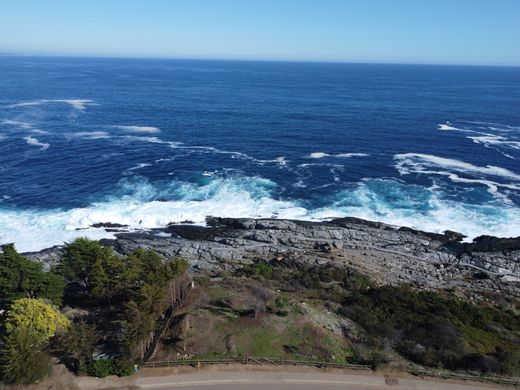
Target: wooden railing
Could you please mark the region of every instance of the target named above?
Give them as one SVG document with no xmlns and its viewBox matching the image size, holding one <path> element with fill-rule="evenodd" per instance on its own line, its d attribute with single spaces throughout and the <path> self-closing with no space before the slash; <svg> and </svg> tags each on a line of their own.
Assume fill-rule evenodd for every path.
<svg viewBox="0 0 520 390">
<path fill-rule="evenodd" d="M 287 360 L 264 357 L 247 357 L 243 358 L 232 358 L 210 359 L 191 359 L 181 360 L 163 361 L 149 362 L 139 365 L 142 367 L 148 367 L 152 368 L 157 367 L 192 366 L 207 365 L 232 364 L 276 365 L 300 365 L 327 368 L 339 368 L 355 370 L 362 370 L 371 371 L 371 367 L 367 365 L 347 364 L 343 364 L 328 362 L 297 360 Z"/>
<path fill-rule="evenodd" d="M 407 371 L 414 375 L 424 377 L 424 376 L 437 378 L 468 381 L 491 383 L 506 385 L 520 386 L 520 378 L 514 377 L 507 377 L 484 375 L 480 375 L 473 373 L 464 373 L 450 372 L 421 370 L 419 369 L 411 368 Z"/>
</svg>

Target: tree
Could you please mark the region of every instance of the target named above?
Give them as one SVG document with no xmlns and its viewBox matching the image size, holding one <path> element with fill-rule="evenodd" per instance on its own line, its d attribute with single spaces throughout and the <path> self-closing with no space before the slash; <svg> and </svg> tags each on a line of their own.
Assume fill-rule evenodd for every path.
<svg viewBox="0 0 520 390">
<path fill-rule="evenodd" d="M 98 258 L 92 267 L 89 276 L 91 293 L 94 298 L 102 300 L 109 301 L 115 296 L 125 290 L 129 284 L 125 272 L 125 264 L 123 258 L 115 255 Z"/>
<path fill-rule="evenodd" d="M 113 253 L 111 249 L 102 245 L 97 241 L 92 240 L 85 238 L 79 238 L 74 241 L 66 245 L 57 268 L 64 277 L 70 281 L 78 280 L 82 282 L 89 291 L 91 291 L 91 277 L 93 268 L 99 261 L 103 261 L 113 256 Z"/>
<path fill-rule="evenodd" d="M 92 360 L 97 344 L 101 340 L 101 335 L 94 324 L 91 325 L 82 320 L 72 324 L 68 331 L 63 338 L 62 343 L 64 350 L 75 360 L 78 369 L 85 370 L 88 365 Z"/>
<path fill-rule="evenodd" d="M 12 333 L 17 330 L 22 329 L 26 329 L 35 334 L 40 336 L 42 341 L 46 341 L 56 333 L 57 329 L 67 329 L 70 325 L 70 321 L 53 306 L 40 299 L 21 298 L 15 301 L 11 306 L 7 314 L 7 318 L 5 322 L 5 327 L 8 333 Z"/>
<path fill-rule="evenodd" d="M 40 335 L 28 328 L 20 327 L 8 335 L 5 342 L 2 354 L 2 370 L 3 378 L 9 382 L 14 383 L 28 384 L 36 382 L 46 376 L 49 365 L 49 357 L 45 349 L 45 342 Z"/>
<path fill-rule="evenodd" d="M 148 284 L 141 287 L 136 300 L 132 300 L 126 304 L 126 308 L 125 315 L 126 319 L 124 327 L 123 342 L 126 347 L 128 357 L 133 358 L 138 357 L 142 359 L 145 353 L 148 343 L 157 327 L 157 321 L 164 311 L 166 307 L 166 302 L 164 288 L 157 285 L 150 285 Z"/>
<path fill-rule="evenodd" d="M 2 253 L 0 251 L 0 300 L 9 301 L 22 297 L 37 298 L 45 298 L 50 300 L 56 304 L 60 304 L 63 294 L 64 282 L 62 277 L 52 272 L 45 272 L 41 263 L 32 261 L 17 253 L 13 245 L 4 245 Z"/>
<path fill-rule="evenodd" d="M 127 274 L 127 280 L 131 282 L 135 287 L 139 287 L 145 284 L 156 284 L 164 287 L 168 281 L 183 274 L 188 269 L 188 264 L 184 259 L 176 258 L 171 260 L 167 260 L 155 251 L 140 248 L 133 251 L 127 258 L 126 270 Z"/>
</svg>

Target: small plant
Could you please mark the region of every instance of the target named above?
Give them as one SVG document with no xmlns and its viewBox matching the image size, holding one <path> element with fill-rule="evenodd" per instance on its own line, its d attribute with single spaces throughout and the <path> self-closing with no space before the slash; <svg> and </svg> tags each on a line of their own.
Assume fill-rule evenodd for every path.
<svg viewBox="0 0 520 390">
<path fill-rule="evenodd" d="M 259 276 L 265 279 L 271 279 L 273 274 L 273 267 L 267 263 L 265 262 L 260 262 L 258 263 L 244 266 L 243 268 L 243 272 L 248 276 Z"/>
<path fill-rule="evenodd" d="M 93 361 L 87 365 L 87 371 L 88 375 L 97 377 L 102 378 L 111 375 L 115 375 L 119 377 L 131 375 L 133 371 L 130 363 L 121 360 L 106 358 L 101 358 Z"/>
</svg>

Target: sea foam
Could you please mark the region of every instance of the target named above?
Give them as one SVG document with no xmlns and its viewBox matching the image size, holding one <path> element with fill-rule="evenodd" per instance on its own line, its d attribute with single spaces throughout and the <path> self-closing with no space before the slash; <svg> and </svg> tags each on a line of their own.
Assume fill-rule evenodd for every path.
<svg viewBox="0 0 520 390">
<path fill-rule="evenodd" d="M 447 229 L 461 232 L 471 238 L 484 234 L 503 236 L 520 236 L 520 208 L 496 199 L 492 204 L 471 204 L 449 199 L 443 195 L 442 189 L 435 187 L 427 189 L 420 186 L 405 184 L 393 179 L 378 179 L 364 180 L 337 194 L 323 206 L 311 209 L 303 207 L 299 201 L 279 199 L 274 193 L 277 187 L 274 182 L 258 177 L 221 178 L 212 177 L 208 184 L 202 185 L 178 181 L 151 183 L 143 179 L 121 182 L 118 193 L 86 207 L 63 210 L 58 209 L 42 210 L 3 208 L 0 214 L 0 243 L 14 242 L 20 251 L 35 251 L 84 236 L 95 239 L 112 238 L 114 233 L 92 227 L 95 223 L 109 222 L 127 225 L 129 231 L 165 227 L 168 223 L 189 220 L 204 226 L 206 216 L 235 217 L 268 217 L 321 221 L 336 217 L 351 216 L 429 231 L 441 232 Z"/>
<path fill-rule="evenodd" d="M 50 103 L 65 103 L 70 105 L 75 109 L 79 110 L 83 110 L 89 105 L 94 104 L 94 100 L 88 99 L 41 99 L 37 100 L 17 103 L 6 106 L 7 108 L 24 107 L 37 106 Z"/>
<path fill-rule="evenodd" d="M 489 165 L 483 166 L 479 166 L 455 159 L 446 158 L 433 155 L 416 153 L 406 153 L 404 154 L 397 154 L 393 156 L 397 162 L 395 166 L 399 173 L 403 175 L 414 173 L 432 173 L 427 167 L 441 168 L 452 171 L 475 174 L 495 176 L 516 181 L 520 181 L 520 175 L 505 168 Z"/>
<path fill-rule="evenodd" d="M 14 242 L 20 251 L 35 251 L 84 236 L 96 239 L 113 237 L 113 233 L 90 227 L 95 223 L 110 222 L 128 225 L 130 230 L 164 227 L 169 223 L 190 220 L 198 224 L 204 224 L 207 215 L 226 217 L 269 217 L 276 216 L 280 218 L 304 219 L 308 211 L 293 202 L 273 199 L 269 194 L 276 185 L 270 181 L 262 178 L 218 179 L 214 180 L 207 185 L 199 186 L 185 182 L 172 182 L 160 188 L 147 182 L 122 185 L 121 191 L 126 194 L 108 198 L 105 201 L 94 203 L 88 207 L 65 210 L 22 210 L 4 209 L 0 214 L 0 243 Z M 175 199 L 163 201 L 158 199 L 167 196 Z"/>
<path fill-rule="evenodd" d="M 23 137 L 23 138 L 29 146 L 35 146 L 40 147 L 41 150 L 45 150 L 49 148 L 50 144 L 41 142 L 37 139 L 31 136 L 30 136 Z"/>
<path fill-rule="evenodd" d="M 137 133 L 156 133 L 160 132 L 160 129 L 156 127 L 148 126 L 138 126 L 132 125 L 134 126 L 112 126 L 114 127 L 124 131 L 132 132 Z"/>
</svg>

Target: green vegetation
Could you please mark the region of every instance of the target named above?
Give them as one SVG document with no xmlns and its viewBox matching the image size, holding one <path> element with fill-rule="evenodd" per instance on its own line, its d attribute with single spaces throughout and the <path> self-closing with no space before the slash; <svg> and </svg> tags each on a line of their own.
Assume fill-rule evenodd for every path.
<svg viewBox="0 0 520 390">
<path fill-rule="evenodd" d="M 143 356 L 136 351 L 136 345 L 142 347 L 159 324 L 161 318 L 169 306 L 166 298 L 170 282 L 186 272 L 188 265 L 183 259 L 166 260 L 156 252 L 139 249 L 127 256 L 121 256 L 96 241 L 81 238 L 66 245 L 59 262 L 53 272 L 44 272 L 41 264 L 30 260 L 17 253 L 12 245 L 4 246 L 0 256 L 0 305 L 7 310 L 0 323 L 1 341 L 0 349 L 1 377 L 4 381 L 15 383 L 32 383 L 45 377 L 48 371 L 50 353 L 56 355 L 75 372 L 98 376 L 130 374 L 135 360 Z M 58 310 L 62 299 L 82 314 L 72 322 Z M 95 358 L 96 353 L 104 353 L 115 358 Z"/>
<path fill-rule="evenodd" d="M 5 306 L 11 301 L 16 299 L 25 297 L 30 298 L 42 298 L 47 299 L 58 305 L 61 304 L 64 286 L 64 282 L 62 277 L 53 272 L 44 272 L 41 264 L 27 259 L 16 252 L 14 246 L 10 244 L 3 247 L 3 252 L 0 252 L 0 306 Z"/>
<path fill-rule="evenodd" d="M 66 329 L 70 326 L 70 321 L 53 306 L 40 299 L 22 298 L 13 302 L 7 314 L 5 322 L 5 327 L 8 333 L 14 332 L 18 329 L 25 329 L 36 335 L 45 341 L 54 335 L 59 328 Z"/>
<path fill-rule="evenodd" d="M 57 357 L 76 373 L 99 376 L 131 374 L 134 363 L 143 359 L 154 334 L 161 334 L 165 330 L 168 337 L 164 345 L 177 344 L 196 357 L 257 356 L 290 359 L 367 363 L 375 366 L 399 358 L 429 367 L 486 372 L 509 375 L 520 375 L 520 314 L 509 309 L 463 302 L 448 293 L 417 291 L 407 286 L 377 286 L 367 277 L 348 267 L 335 265 L 305 265 L 290 259 L 269 262 L 258 261 L 233 272 L 221 272 L 216 275 L 201 273 L 196 280 L 198 287 L 193 305 L 175 313 L 171 307 L 177 293 L 177 283 L 187 270 L 188 263 L 181 259 L 167 260 L 154 251 L 139 249 L 126 256 L 119 255 L 98 242 L 82 238 L 66 245 L 55 269 L 45 273 L 41 264 L 29 260 L 17 253 L 12 245 L 5 246 L 0 254 L 0 308 L 6 311 L 0 318 L 0 363 L 2 379 L 6 382 L 27 384 L 42 380 L 48 371 L 51 355 Z M 70 319 L 60 311 L 61 302 L 66 302 Z M 341 330 L 346 326 L 350 330 L 344 335 Z"/>
<path fill-rule="evenodd" d="M 98 343 L 102 338 L 100 333 L 94 324 L 88 324 L 85 320 L 81 320 L 72 324 L 68 332 L 65 334 L 61 340 L 62 355 L 65 360 L 69 361 L 75 372 L 87 372 L 89 367 L 92 363 L 95 350 Z"/>
<path fill-rule="evenodd" d="M 2 364 L 2 373 L 7 382 L 20 383 L 31 383 L 45 377 L 49 363 L 49 359 L 46 349 L 49 339 L 56 334 L 57 329 L 66 329 L 71 322 L 52 305 L 47 303 L 40 299 L 22 298 L 12 302 L 3 324 L 5 331 L 3 343 Z"/>
<path fill-rule="evenodd" d="M 409 288 L 385 286 L 364 291 L 353 292 L 343 303 L 342 313 L 362 325 L 367 333 L 367 337 L 372 344 L 379 344 L 383 339 L 390 342 L 399 353 L 413 361 L 426 366 L 511 374 L 520 372 L 518 363 L 520 327 L 520 316 L 510 311 L 499 310 L 493 307 L 481 307 L 431 292 L 417 292 Z"/>
<path fill-rule="evenodd" d="M 2 373 L 3 379 L 9 383 L 16 383 L 27 384 L 36 382 L 42 379 L 46 376 L 49 366 L 49 356 L 46 350 L 46 342 L 38 334 L 33 332 L 29 329 L 23 327 L 12 332 L 4 338 L 2 356 Z"/>
<path fill-rule="evenodd" d="M 198 278 L 205 284 L 198 283 L 200 294 L 205 297 L 203 302 L 186 309 L 187 313 L 177 315 L 182 324 L 172 330 L 171 340 L 166 345 L 174 342 L 178 345 L 184 346 L 198 358 L 219 358 L 228 357 L 243 358 L 247 356 L 338 362 L 345 363 L 351 355 L 351 345 L 347 339 L 318 323 L 307 312 L 306 305 L 299 302 L 298 294 L 284 293 L 266 286 L 271 282 L 255 274 L 250 277 L 227 276 L 223 279 L 219 275 L 216 279 Z M 327 311 L 320 304 L 312 311 L 321 317 L 325 317 L 333 322 L 337 320 L 336 315 Z M 177 353 L 178 349 L 171 349 L 172 359 Z"/>
<path fill-rule="evenodd" d="M 391 350 L 414 362 L 425 366 L 461 370 L 470 370 L 511 375 L 520 373 L 520 316 L 510 310 L 467 303 L 453 297 L 434 292 L 419 292 L 405 286 L 391 286 L 377 287 L 368 278 L 354 270 L 329 264 L 323 266 L 295 264 L 289 260 L 279 264 L 260 262 L 245 267 L 236 274 L 262 280 L 283 291 L 296 293 L 302 298 L 323 300 L 323 304 L 339 304 L 338 314 L 352 319 L 364 329 L 364 337 L 360 340 L 353 340 L 352 361 L 376 366 L 391 360 Z M 284 296 L 275 300 L 274 311 L 277 315 L 286 316 L 290 313 Z"/>
<path fill-rule="evenodd" d="M 133 371 L 131 364 L 123 360 L 110 359 L 104 358 L 100 358 L 102 359 L 95 360 L 88 364 L 87 369 L 88 375 L 102 378 L 110 375 L 125 376 L 131 375 Z"/>
<path fill-rule="evenodd" d="M 242 269 L 241 272 L 248 276 L 258 276 L 266 279 L 270 279 L 272 276 L 273 271 L 273 267 L 268 264 L 264 262 L 260 262 L 258 263 L 245 265 Z"/>
</svg>

